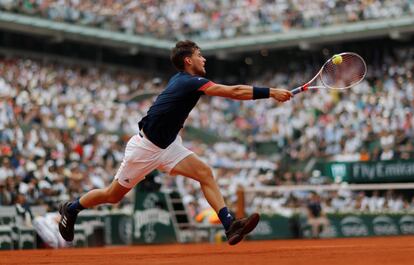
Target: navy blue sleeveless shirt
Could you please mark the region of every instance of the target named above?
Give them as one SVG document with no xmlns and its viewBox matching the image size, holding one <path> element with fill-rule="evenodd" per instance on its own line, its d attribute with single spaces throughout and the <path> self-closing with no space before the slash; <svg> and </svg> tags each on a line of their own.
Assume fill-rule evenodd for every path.
<svg viewBox="0 0 414 265">
<path fill-rule="evenodd" d="M 189 114 L 196 104 L 206 88 L 207 88 L 215 84 L 204 77 L 194 76 L 184 72 L 179 72 L 170 79 L 166 87 L 156 99 L 155 101 L 148 111 L 146 116 L 139 122 L 139 127 L 150 141 L 159 147 L 163 149 L 167 148 L 175 139 L 177 136 Z"/>
</svg>

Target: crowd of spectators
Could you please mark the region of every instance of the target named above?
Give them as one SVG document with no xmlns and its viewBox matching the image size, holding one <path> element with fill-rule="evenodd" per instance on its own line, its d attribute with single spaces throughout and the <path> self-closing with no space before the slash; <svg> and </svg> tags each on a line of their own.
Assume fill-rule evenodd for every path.
<svg viewBox="0 0 414 265">
<path fill-rule="evenodd" d="M 114 31 L 121 31 L 129 34 L 148 35 L 159 38 L 178 39 L 185 37 L 193 38 L 212 39 L 230 38 L 235 36 L 275 32 L 285 32 L 293 29 L 308 28 L 347 23 L 364 20 L 395 18 L 414 15 L 414 3 L 409 0 L 376 0 L 372 1 L 362 0 L 349 1 L 339 0 L 316 0 L 312 1 L 294 0 L 220 0 L 208 1 L 186 0 L 145 0 L 141 1 L 123 0 L 89 1 L 71 0 L 0 0 L 0 8 L 5 11 L 43 17 L 53 20 L 101 28 Z"/>
<path fill-rule="evenodd" d="M 320 183 L 330 181 L 319 176 L 310 176 L 300 171 L 280 172 L 281 163 L 287 158 L 291 161 L 301 161 L 313 158 L 361 160 L 413 159 L 414 119 L 412 115 L 414 106 L 413 47 L 400 50 L 396 49 L 380 63 L 369 65 L 367 79 L 350 92 L 338 93 L 325 93 L 311 92 L 297 96 L 290 102 L 278 104 L 270 100 L 250 101 L 233 101 L 216 97 L 204 97 L 190 115 L 187 125 L 218 135 L 222 141 L 212 145 L 191 141 L 184 144 L 216 168 L 215 173 L 229 204 L 234 204 L 237 185 L 254 186 Z M 153 99 L 135 101 L 125 100 L 137 92 L 152 92 L 160 90 L 168 79 L 164 77 L 156 77 L 143 73 L 101 67 L 49 62 L 19 58 L 0 60 L 0 205 L 12 204 L 19 193 L 25 194 L 29 203 L 56 206 L 56 202 L 75 197 L 91 189 L 104 187 L 111 181 L 122 159 L 124 146 L 129 136 L 137 133 L 137 122 L 145 113 Z M 184 196 L 186 204 L 192 205 L 196 212 L 206 205 L 197 182 L 185 179 L 163 177 L 164 186 L 177 186 Z M 268 72 L 250 82 L 256 84 L 289 87 L 310 77 L 312 69 L 308 71 L 295 73 L 283 72 Z M 257 142 L 274 142 L 281 151 L 274 156 L 261 156 L 253 146 Z"/>
<path fill-rule="evenodd" d="M 397 191 L 389 190 L 385 192 L 374 191 L 369 194 L 363 191 L 351 191 L 345 189 L 337 191 L 320 192 L 321 201 L 321 205 L 326 213 L 349 212 L 374 213 L 385 212 L 389 212 L 414 211 L 414 197 L 410 196 L 406 196 L 402 193 Z M 278 213 L 285 215 L 290 215 L 294 212 L 302 209 L 309 199 L 311 191 L 302 191 L 298 192 L 290 192 L 267 194 L 255 194 L 249 210 L 263 212 L 270 214 Z"/>
<path fill-rule="evenodd" d="M 105 187 L 112 179 L 123 156 L 125 136 L 137 133 L 137 120 L 146 111 L 149 102 L 141 102 L 123 103 L 125 98 L 137 91 L 156 91 L 160 85 L 156 79 L 141 74 L 137 75 L 126 72 L 88 66 L 72 66 L 41 62 L 27 59 L 1 59 L 0 64 L 0 148 L 1 155 L 0 174 L 0 184 L 2 195 L 0 200 L 2 204 L 12 203 L 19 193 L 26 194 L 28 202 L 34 204 L 42 203 L 52 205 L 56 202 L 79 196 L 86 190 Z"/>
</svg>

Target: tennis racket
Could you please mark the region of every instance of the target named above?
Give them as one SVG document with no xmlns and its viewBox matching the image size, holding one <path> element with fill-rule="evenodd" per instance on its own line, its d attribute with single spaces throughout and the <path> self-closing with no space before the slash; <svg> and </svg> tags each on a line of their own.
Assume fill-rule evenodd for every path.
<svg viewBox="0 0 414 265">
<path fill-rule="evenodd" d="M 303 85 L 292 90 L 291 91 L 294 95 L 307 90 L 312 89 L 321 89 L 325 88 L 339 90 L 347 89 L 352 87 L 360 83 L 364 78 L 366 74 L 367 70 L 366 64 L 362 57 L 355 53 L 349 52 L 337 54 L 342 57 L 342 62 L 338 63 L 338 61 L 333 61 L 334 57 L 333 57 L 326 61 L 319 71 L 310 81 Z M 315 82 L 315 86 L 311 84 Z"/>
</svg>

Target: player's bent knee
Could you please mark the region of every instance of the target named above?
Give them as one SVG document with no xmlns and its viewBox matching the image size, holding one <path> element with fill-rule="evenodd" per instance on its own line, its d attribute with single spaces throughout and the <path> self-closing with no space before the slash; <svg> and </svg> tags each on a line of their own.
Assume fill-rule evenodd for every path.
<svg viewBox="0 0 414 265">
<path fill-rule="evenodd" d="M 200 182 L 204 183 L 208 183 L 215 180 L 214 179 L 213 173 L 211 169 L 212 168 L 206 167 L 202 167 L 204 168 L 197 169 L 196 173 L 198 178 Z"/>
</svg>

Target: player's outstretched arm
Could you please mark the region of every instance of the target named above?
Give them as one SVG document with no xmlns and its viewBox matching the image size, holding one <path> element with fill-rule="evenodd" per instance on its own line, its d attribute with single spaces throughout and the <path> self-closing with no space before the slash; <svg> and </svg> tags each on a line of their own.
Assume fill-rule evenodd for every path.
<svg viewBox="0 0 414 265">
<path fill-rule="evenodd" d="M 263 98 L 272 98 L 280 102 L 288 101 L 293 95 L 291 92 L 285 89 L 275 88 L 259 88 L 251 86 L 245 85 L 238 85 L 230 86 L 218 84 L 215 84 L 203 90 L 206 95 L 213 96 L 218 96 L 223 97 L 240 100 L 249 100 Z"/>
</svg>

